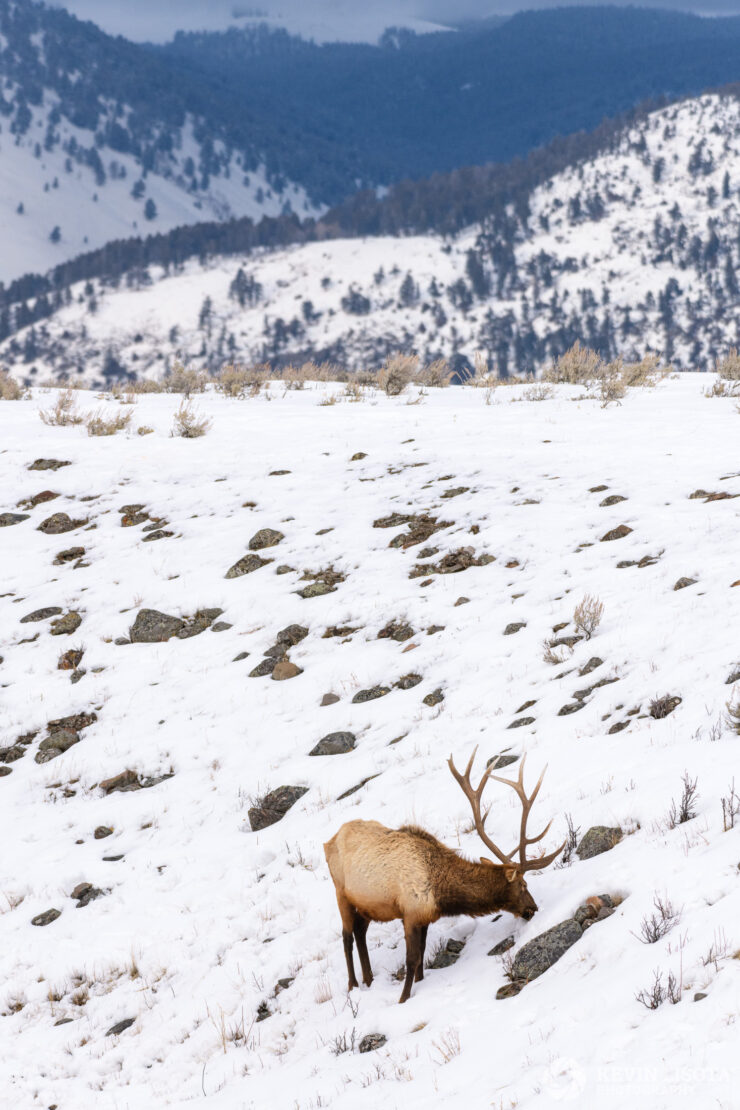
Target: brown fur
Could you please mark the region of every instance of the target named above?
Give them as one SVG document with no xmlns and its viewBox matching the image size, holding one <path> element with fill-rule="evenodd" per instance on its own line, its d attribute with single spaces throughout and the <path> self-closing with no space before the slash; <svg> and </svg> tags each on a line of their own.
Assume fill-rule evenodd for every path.
<svg viewBox="0 0 740 1110">
<path fill-rule="evenodd" d="M 341 916 L 350 990 L 357 985 L 352 954 L 353 937 L 357 944 L 365 984 L 369 986 L 372 978 L 365 937 L 369 922 L 402 919 L 406 938 L 406 979 L 400 1001 L 405 1002 L 410 994 L 412 982 L 423 978 L 423 962 L 427 927 L 441 917 L 462 914 L 478 916 L 502 910 L 529 919 L 538 909 L 518 868 L 495 864 L 487 860 L 476 862 L 465 859 L 423 829 L 411 825 L 392 831 L 376 821 L 354 820 L 344 824 L 323 847 L 334 885 Z"/>
</svg>

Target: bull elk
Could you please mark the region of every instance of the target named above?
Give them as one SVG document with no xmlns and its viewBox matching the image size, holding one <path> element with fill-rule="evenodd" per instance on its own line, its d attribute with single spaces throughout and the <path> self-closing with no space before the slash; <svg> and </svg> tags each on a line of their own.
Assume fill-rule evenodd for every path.
<svg viewBox="0 0 740 1110">
<path fill-rule="evenodd" d="M 349 978 L 348 990 L 358 987 L 353 958 L 353 937 L 357 944 L 364 985 L 371 986 L 373 976 L 365 938 L 369 923 L 403 919 L 406 946 L 406 977 L 399 1002 L 404 1003 L 410 997 L 412 982 L 423 980 L 423 963 L 428 926 L 442 917 L 463 914 L 475 917 L 503 910 L 529 921 L 538 908 L 527 887 L 525 872 L 546 868 L 562 851 L 564 844 L 548 855 L 527 860 L 526 849 L 544 838 L 552 822 L 536 837 L 527 837 L 527 820 L 544 778 L 545 767 L 531 795 L 527 796 L 523 783 L 525 756 L 522 760 L 516 782 L 493 774 L 497 761 L 487 767 L 476 789 L 470 778 L 477 747 L 461 775 L 450 756 L 448 767 L 470 803 L 476 831 L 487 849 L 501 862 L 497 864 L 483 857 L 477 863 L 466 859 L 421 828 L 411 825 L 392 830 L 375 821 L 354 820 L 344 824 L 323 847 L 335 889 L 342 922 L 342 934 Z M 485 832 L 488 810 L 481 815 L 481 798 L 489 777 L 514 788 L 522 804 L 518 861 L 501 851 Z"/>
</svg>

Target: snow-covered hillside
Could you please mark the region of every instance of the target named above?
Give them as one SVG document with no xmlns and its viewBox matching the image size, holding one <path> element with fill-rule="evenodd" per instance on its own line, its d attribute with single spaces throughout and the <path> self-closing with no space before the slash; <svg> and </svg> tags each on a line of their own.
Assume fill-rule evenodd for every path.
<svg viewBox="0 0 740 1110">
<path fill-rule="evenodd" d="M 327 383 L 292 391 L 275 384 L 242 402 L 207 393 L 193 403 L 213 423 L 204 437 L 190 440 L 169 435 L 180 397 L 147 394 L 131 407 L 80 391 L 79 410 L 132 415 L 129 430 L 109 439 L 88 437 L 83 426 L 47 427 L 38 417 L 57 400 L 54 390 L 0 405 L 2 587 L 0 591 L 0 840 L 1 1102 L 14 1108 L 203 1106 L 209 1110 L 462 1106 L 543 1110 L 560 1105 L 676 1110 L 734 1106 L 736 1025 L 740 996 L 740 824 L 724 832 L 722 806 L 736 783 L 740 739 L 725 725 L 725 703 L 737 696 L 739 619 L 737 401 L 704 395 L 708 377 L 690 373 L 630 393 L 604 410 L 573 386 L 407 391 L 395 398 Z M 624 838 L 610 851 L 529 877 L 539 911 L 532 920 L 451 918 L 430 927 L 429 954 L 452 938 L 465 946 L 454 966 L 429 971 L 404 1006 L 397 1005 L 404 939 L 400 922 L 370 927 L 374 984 L 347 995 L 339 917 L 321 846 L 345 820 L 415 821 L 474 859 L 481 854 L 467 804 L 444 764 L 451 751 L 460 766 L 477 744 L 481 762 L 500 752 L 528 756 L 528 784 L 549 764 L 535 812 L 554 824 L 543 845 L 552 850 L 566 834 L 566 814 L 582 835 L 590 826 L 620 827 Z M 489 951 L 511 934 L 515 948 L 570 917 L 587 896 L 604 893 L 622 903 L 516 997 L 497 1001 L 506 965 Z M 491 782 L 489 830 L 506 848 L 517 839 L 520 813 L 510 790 Z M 279 822 L 254 833 L 248 812 L 256 799 L 283 785 L 306 789 Z M 177 618 L 171 629 L 202 634 L 153 643 L 126 642 L 143 608 Z M 602 600 L 603 618 L 591 637 L 545 650 L 545 641 L 577 637 L 573 611 L 587 593 Z M 666 935 L 650 945 L 639 938 L 657 896 L 679 915 Z M 376 526 L 424 513 L 438 528 L 418 545 L 388 544 L 414 525 Z M 283 533 L 279 543 L 252 553 L 251 573 L 225 578 L 263 528 Z M 695 815 L 677 825 L 668 818 L 686 775 L 696 783 Z M 659 973 L 679 1001 L 648 1010 L 635 999 Z M 352 732 L 355 749 L 337 756 L 309 756 L 322 736 Z M 269 670 L 284 649 L 295 667 L 277 682 Z M 378 637 L 391 621 L 408 624 L 411 634 Z M 374 1052 L 357 1051 L 369 1033 L 387 1038 Z M 331 592 L 302 598 L 298 591 L 323 580 Z M 370 701 L 356 697 L 375 686 L 389 691 Z"/>
<path fill-rule="evenodd" d="M 288 183 L 280 194 L 267 182 L 263 168 L 247 172 L 238 154 L 227 152 L 223 143 L 214 144 L 215 160 L 221 164 L 206 190 L 193 187 L 193 176 L 201 160 L 203 135 L 197 140 L 193 120 L 178 132 L 173 149 L 162 151 L 155 165 L 145 172 L 139 157 L 99 145 L 94 134 L 55 116 L 56 97 L 49 93 L 40 107 L 31 109 L 32 120 L 24 136 L 13 135 L 7 127 L 0 134 L 0 233 L 4 245 L 0 257 L 0 281 L 7 282 L 29 272 L 42 272 L 81 253 L 104 245 L 111 240 L 161 232 L 185 224 L 243 216 L 277 215 L 288 207 L 303 216 L 317 211 L 308 203 L 304 190 Z M 111 123 L 125 121 L 127 111 L 111 110 Z M 51 133 L 54 145 L 44 145 Z"/>
<path fill-rule="evenodd" d="M 218 258 L 165 274 L 156 266 L 116 290 L 103 281 L 72 289 L 71 302 L 46 321 L 21 331 L 0 346 L 0 356 L 18 377 L 75 372 L 98 379 L 111 352 L 127 373 L 160 374 L 176 356 L 198 365 L 218 366 L 227 359 L 284 361 L 309 354 L 355 367 L 377 363 L 391 350 L 416 350 L 425 358 L 484 350 L 503 372 L 534 372 L 578 339 L 606 354 L 638 356 L 648 348 L 661 351 L 680 368 L 709 368 L 717 354 L 738 343 L 740 188 L 740 100 L 713 94 L 656 111 L 623 133 L 609 152 L 557 175 L 531 192 L 526 213 L 516 209 L 451 238 L 433 235 L 324 241 L 241 257 Z"/>
</svg>

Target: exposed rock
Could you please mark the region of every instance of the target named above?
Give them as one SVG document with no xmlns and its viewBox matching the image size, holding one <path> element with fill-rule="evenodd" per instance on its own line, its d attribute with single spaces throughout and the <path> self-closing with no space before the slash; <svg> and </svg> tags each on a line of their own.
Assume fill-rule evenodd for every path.
<svg viewBox="0 0 740 1110">
<path fill-rule="evenodd" d="M 465 946 L 465 941 L 449 939 L 444 948 L 439 951 L 428 965 L 429 969 L 441 969 L 451 966 L 457 961 Z"/>
<path fill-rule="evenodd" d="M 255 554 L 248 554 L 235 563 L 227 572 L 225 576 L 226 579 L 234 579 L 257 570 L 273 561 L 269 559 L 264 559 L 260 556 Z"/>
<path fill-rule="evenodd" d="M 126 770 L 111 778 L 99 782 L 99 786 L 107 795 L 116 792 L 122 792 L 140 788 L 139 779 L 137 773 L 131 770 Z"/>
<path fill-rule="evenodd" d="M 295 568 L 291 566 L 285 564 L 281 564 L 276 567 L 275 573 L 278 575 L 282 575 L 294 572 Z"/>
<path fill-rule="evenodd" d="M 423 703 L 430 707 L 436 706 L 443 701 L 445 696 L 441 688 L 438 688 L 423 698 Z"/>
<path fill-rule="evenodd" d="M 47 724 L 47 729 L 49 734 L 62 729 L 71 729 L 75 731 L 81 731 L 97 721 L 97 716 L 95 712 L 79 712 L 81 713 L 71 715 L 58 719 L 51 720 Z M 36 734 L 31 734 L 32 738 Z"/>
<path fill-rule="evenodd" d="M 256 1016 L 256 1022 L 258 1023 L 270 1017 L 271 1013 L 268 1004 L 266 1000 L 262 1000 L 257 1007 Z"/>
<path fill-rule="evenodd" d="M 65 728 L 54 731 L 40 743 L 36 758 L 36 762 L 42 763 L 50 760 L 80 742 L 81 737 L 77 731 Z"/>
<path fill-rule="evenodd" d="M 356 740 L 355 736 L 350 732 L 343 732 L 341 731 L 328 734 L 320 740 L 310 752 L 309 756 L 318 756 L 342 754 L 350 752 L 355 748 Z"/>
<path fill-rule="evenodd" d="M 112 1036 L 120 1034 L 132 1026 L 135 1022 L 135 1018 L 131 1017 L 122 1020 L 113 1025 L 106 1033 L 105 1036 Z"/>
<path fill-rule="evenodd" d="M 182 619 L 149 609 L 141 609 L 138 614 L 133 625 L 130 630 L 130 638 L 132 643 L 150 643 L 165 642 L 183 630 L 186 626 Z"/>
<path fill-rule="evenodd" d="M 557 715 L 562 716 L 569 715 L 578 711 L 585 707 L 585 703 L 581 700 L 565 705 L 560 708 Z"/>
<path fill-rule="evenodd" d="M 86 553 L 85 547 L 73 547 L 59 552 L 53 561 L 53 565 L 61 565 L 82 559 Z"/>
<path fill-rule="evenodd" d="M 696 584 L 697 580 L 692 578 L 686 577 L 680 577 L 676 582 L 673 588 L 674 591 L 680 590 L 690 586 Z"/>
<path fill-rule="evenodd" d="M 526 980 L 518 980 L 514 982 L 508 982 L 499 988 L 495 996 L 497 1000 L 501 1000 L 518 995 L 526 984 Z"/>
<path fill-rule="evenodd" d="M 649 715 L 654 719 L 663 719 L 675 710 L 682 701 L 681 696 L 674 696 L 667 695 L 652 700 L 650 704 L 649 709 Z"/>
<path fill-rule="evenodd" d="M 628 560 L 617 562 L 617 568 L 620 569 L 635 566 L 639 568 L 643 568 L 654 565 L 660 557 L 660 553 L 658 556 L 645 555 L 639 560 Z"/>
<path fill-rule="evenodd" d="M 388 516 L 377 519 L 373 522 L 373 528 L 393 528 L 408 523 L 414 519 L 413 514 L 392 513 Z"/>
<path fill-rule="evenodd" d="M 515 712 L 518 714 L 522 713 L 533 706 L 537 703 L 537 699 L 531 699 L 524 702 Z"/>
<path fill-rule="evenodd" d="M 31 920 L 31 924 L 35 926 L 45 926 L 50 924 L 61 916 L 61 911 L 54 908 L 52 908 L 36 916 Z"/>
<path fill-rule="evenodd" d="M 554 648 L 560 646 L 566 646 L 571 649 L 584 638 L 579 635 L 573 635 L 571 636 L 565 636 L 556 638 L 549 641 L 549 647 Z"/>
<path fill-rule="evenodd" d="M 113 834 L 113 829 L 109 827 L 105 826 L 98 826 L 94 831 L 94 839 L 97 840 L 103 839 Z"/>
<path fill-rule="evenodd" d="M 605 542 L 617 540 L 625 537 L 633 531 L 632 529 L 625 525 L 621 525 L 604 534 L 601 538 L 601 542 Z"/>
<path fill-rule="evenodd" d="M 364 703 L 384 696 L 389 693 L 390 688 L 382 686 L 375 686 L 368 689 L 358 691 L 352 699 L 352 703 Z"/>
<path fill-rule="evenodd" d="M 737 682 L 740 682 L 740 668 L 733 670 L 726 680 L 725 679 L 725 684 L 731 685 Z"/>
<path fill-rule="evenodd" d="M 407 690 L 412 688 L 419 684 L 422 680 L 422 676 L 415 673 L 410 673 L 403 676 L 393 685 L 397 688 L 403 690 Z"/>
<path fill-rule="evenodd" d="M 279 662 L 275 665 L 271 676 L 273 680 L 278 681 L 286 680 L 297 676 L 304 672 L 295 664 L 287 660 Z"/>
<path fill-rule="evenodd" d="M 470 487 L 461 486 L 459 487 L 453 487 L 446 490 L 439 495 L 443 499 L 450 499 L 456 497 L 469 491 Z"/>
<path fill-rule="evenodd" d="M 0 778 L 6 777 L 12 773 L 12 768 L 5 766 L 0 766 Z"/>
<path fill-rule="evenodd" d="M 502 955 L 509 950 L 515 945 L 515 939 L 513 935 L 509 935 L 501 941 L 496 944 L 488 953 L 489 956 L 498 956 Z"/>
<path fill-rule="evenodd" d="M 16 525 L 30 518 L 30 514 L 22 514 L 6 512 L 0 514 L 0 528 Z"/>
<path fill-rule="evenodd" d="M 79 902 L 77 908 L 84 908 L 92 901 L 104 896 L 105 892 L 88 882 L 82 882 L 75 887 L 71 893 L 71 897 Z"/>
<path fill-rule="evenodd" d="M 336 587 L 326 582 L 321 581 L 317 581 L 311 583 L 299 591 L 297 591 L 300 596 L 305 599 L 309 599 L 315 597 L 324 595 L 336 591 Z"/>
<path fill-rule="evenodd" d="M 350 461 L 359 461 L 367 457 L 367 453 L 361 451 L 356 453 L 351 457 Z"/>
<path fill-rule="evenodd" d="M 380 776 L 380 772 L 379 772 L 366 777 L 357 784 L 348 789 L 339 795 L 338 796 L 337 800 L 342 800 L 352 795 L 359 790 L 370 781 Z M 395 741 L 391 741 L 391 743 L 395 743 Z"/>
<path fill-rule="evenodd" d="M 142 542 L 153 542 L 165 538 L 171 538 L 175 533 L 169 530 L 155 529 L 143 537 Z"/>
<path fill-rule="evenodd" d="M 71 461 L 67 460 L 47 459 L 36 459 L 36 460 L 28 466 L 28 471 L 42 471 L 51 470 L 55 471 L 66 466 L 71 465 Z"/>
<path fill-rule="evenodd" d="M 475 557 L 474 549 L 470 547 L 463 547 L 447 554 L 437 564 L 416 564 L 409 574 L 410 578 L 421 577 L 432 574 L 449 574 L 461 572 L 471 567 L 487 565 L 495 560 L 493 556 L 485 554 Z"/>
<path fill-rule="evenodd" d="M 18 744 L 0 749 L 0 763 L 6 764 L 14 762 L 22 758 L 25 754 L 25 748 Z M 4 773 L 7 774 L 6 770 Z"/>
<path fill-rule="evenodd" d="M 359 1041 L 359 1053 L 367 1053 L 373 1051 L 383 1046 L 387 1041 L 387 1037 L 379 1033 L 373 1033 L 365 1036 Z"/>
<path fill-rule="evenodd" d="M 268 528 L 264 528 L 257 531 L 254 536 L 250 539 L 248 546 L 251 551 L 258 551 L 268 547 L 275 546 L 285 538 L 283 532 Z"/>
<path fill-rule="evenodd" d="M 618 722 L 613 725 L 607 730 L 607 734 L 615 734 L 625 729 L 629 726 L 630 721 L 624 721 L 622 722 Z"/>
<path fill-rule="evenodd" d="M 601 484 L 590 488 L 589 491 L 593 493 L 606 491 L 609 487 L 603 484 Z"/>
<path fill-rule="evenodd" d="M 192 617 L 187 618 L 184 622 L 184 626 L 175 634 L 179 639 L 186 639 L 199 635 L 212 626 L 213 622 L 223 613 L 223 609 L 218 608 L 199 609 Z"/>
<path fill-rule="evenodd" d="M 228 622 L 222 621 L 218 621 L 210 626 L 211 632 L 218 633 L 226 631 L 232 628 L 233 624 Z"/>
<path fill-rule="evenodd" d="M 61 495 L 57 492 L 49 490 L 44 490 L 18 503 L 21 508 L 34 508 L 41 504 L 43 504 L 58 498 Z"/>
<path fill-rule="evenodd" d="M 614 494 L 607 497 L 600 502 L 600 507 L 608 507 L 627 500 L 627 498 L 621 495 Z"/>
<path fill-rule="evenodd" d="M 520 759 L 520 755 L 504 752 L 490 758 L 486 761 L 486 767 L 487 767 L 495 763 L 497 771 L 498 770 L 502 769 L 516 762 Z"/>
<path fill-rule="evenodd" d="M 581 677 L 585 676 L 602 665 L 604 661 L 598 657 L 591 657 L 585 665 L 578 672 Z"/>
<path fill-rule="evenodd" d="M 308 787 L 298 786 L 282 786 L 262 797 L 260 801 L 249 809 L 248 816 L 252 830 L 257 831 L 267 827 L 281 820 L 292 806 L 308 791 Z"/>
<path fill-rule="evenodd" d="M 42 608 L 34 611 L 21 618 L 20 624 L 42 621 L 63 613 L 62 607 L 52 606 L 50 607 Z"/>
<path fill-rule="evenodd" d="M 88 520 L 72 520 L 68 514 L 60 512 L 53 514 L 39 525 L 38 529 L 46 534 L 51 535 L 62 534 L 79 528 L 86 524 Z"/>
<path fill-rule="evenodd" d="M 309 631 L 307 627 L 296 624 L 291 624 L 277 633 L 276 639 L 279 644 L 286 644 L 290 646 L 295 646 L 300 642 L 308 635 Z"/>
<path fill-rule="evenodd" d="M 250 653 L 246 651 L 242 651 L 234 657 L 233 662 L 237 662 L 242 661 L 247 658 L 248 658 Z"/>
<path fill-rule="evenodd" d="M 322 638 L 336 638 L 338 637 L 345 638 L 350 636 L 359 630 L 358 627 L 348 626 L 329 626 L 322 635 Z"/>
<path fill-rule="evenodd" d="M 542 974 L 563 956 L 566 951 L 582 937 L 582 927 L 575 921 L 570 919 L 555 926 L 526 943 L 519 951 L 513 961 L 511 972 L 513 978 L 530 981 Z"/>
<path fill-rule="evenodd" d="M 458 607 L 470 603 L 470 598 L 463 596 L 459 596 L 456 600 L 453 607 Z"/>
<path fill-rule="evenodd" d="M 264 677 L 272 674 L 276 664 L 274 659 L 267 657 L 254 667 L 249 673 L 249 677 Z"/>
<path fill-rule="evenodd" d="M 511 722 L 507 729 L 509 729 L 528 726 L 535 723 L 536 719 L 534 717 L 524 716 L 525 717 L 518 718 Z"/>
<path fill-rule="evenodd" d="M 278 470 L 271 471 L 268 476 L 282 476 L 287 475 L 291 473 L 291 471 L 287 469 L 276 469 Z"/>
<path fill-rule="evenodd" d="M 526 627 L 526 622 L 515 622 L 507 625 L 504 631 L 503 635 L 511 635 L 516 633 L 522 629 Z"/>
<path fill-rule="evenodd" d="M 442 631 L 444 631 L 446 626 L 434 625 L 430 625 L 426 630 L 426 635 L 434 635 Z M 465 602 L 470 599 L 464 599 Z"/>
<path fill-rule="evenodd" d="M 74 633 L 80 626 L 82 622 L 82 618 L 78 611 L 70 611 L 60 618 L 53 620 L 50 629 L 50 634 L 54 636 L 61 635 L 68 635 Z"/>
<path fill-rule="evenodd" d="M 435 517 L 425 514 L 410 515 L 392 514 L 391 516 L 374 522 L 374 527 L 395 527 L 399 523 L 408 524 L 408 531 L 397 535 L 390 541 L 389 546 L 398 549 L 404 549 L 426 542 L 434 533 L 446 528 L 451 527 L 453 522 L 439 520 Z"/>
<path fill-rule="evenodd" d="M 581 860 L 589 859 L 610 850 L 621 840 L 623 835 L 622 830 L 618 827 L 595 826 L 588 829 L 577 846 L 576 853 Z"/>
<path fill-rule="evenodd" d="M 278 979 L 274 989 L 274 993 L 276 996 L 284 990 L 289 989 L 295 980 L 295 977 L 286 977 Z"/>
<path fill-rule="evenodd" d="M 406 622 L 395 620 L 391 620 L 378 632 L 377 639 L 389 638 L 397 642 L 404 642 L 413 637 L 414 631 L 411 625 Z"/>
<path fill-rule="evenodd" d="M 321 707 L 326 707 L 330 705 L 335 704 L 340 701 L 339 696 L 333 693 L 327 693 L 323 695 L 320 704 Z"/>
</svg>

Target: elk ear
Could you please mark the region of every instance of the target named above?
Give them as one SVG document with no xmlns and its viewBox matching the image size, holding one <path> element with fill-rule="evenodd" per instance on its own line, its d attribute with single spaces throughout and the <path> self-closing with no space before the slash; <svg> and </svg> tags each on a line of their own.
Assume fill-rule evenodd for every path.
<svg viewBox="0 0 740 1110">
<path fill-rule="evenodd" d="M 493 867 L 497 866 L 491 860 L 486 858 L 487 857 L 480 857 L 480 862 L 489 866 Z"/>
<path fill-rule="evenodd" d="M 519 876 L 519 871 L 515 868 L 505 868 L 505 876 L 508 883 L 513 883 Z"/>
</svg>

